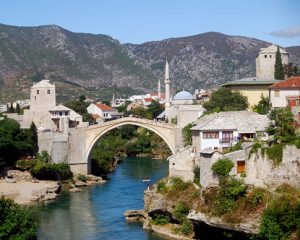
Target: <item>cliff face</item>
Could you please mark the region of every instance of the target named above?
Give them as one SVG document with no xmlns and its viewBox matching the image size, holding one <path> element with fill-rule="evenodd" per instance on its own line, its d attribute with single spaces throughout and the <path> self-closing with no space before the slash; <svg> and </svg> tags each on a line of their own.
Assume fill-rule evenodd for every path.
<svg viewBox="0 0 300 240">
<path fill-rule="evenodd" d="M 74 33 L 55 25 L 32 27 L 17 27 L 0 24 L 0 99 L 6 97 L 11 92 L 15 92 L 19 96 L 34 81 L 40 80 L 44 75 L 53 81 L 70 84 L 76 89 L 66 93 L 68 95 L 77 94 L 76 90 L 89 90 L 106 89 L 110 87 L 119 88 L 126 88 L 142 91 L 156 90 L 158 79 L 162 79 L 164 63 L 166 58 L 170 61 L 171 77 L 173 90 L 193 90 L 197 88 L 211 88 L 227 81 L 255 75 L 255 58 L 261 47 L 265 47 L 271 44 L 260 40 L 238 36 L 230 36 L 219 33 L 211 32 L 189 37 L 174 38 L 153 42 L 148 42 L 141 44 L 122 44 L 117 40 L 105 35 L 97 35 L 82 33 Z M 298 46 L 285 49 L 290 53 L 290 59 L 295 63 L 300 63 L 299 48 Z M 57 86 L 66 90 L 66 86 Z M 63 94 L 58 88 L 59 95 Z"/>
</svg>

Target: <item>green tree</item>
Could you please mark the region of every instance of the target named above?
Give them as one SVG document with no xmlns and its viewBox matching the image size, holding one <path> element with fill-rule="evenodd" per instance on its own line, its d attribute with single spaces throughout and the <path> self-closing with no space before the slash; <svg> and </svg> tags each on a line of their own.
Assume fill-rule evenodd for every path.
<svg viewBox="0 0 300 240">
<path fill-rule="evenodd" d="M 219 179 L 228 177 L 231 170 L 234 166 L 233 162 L 229 159 L 227 158 L 223 158 L 225 159 L 220 159 L 216 162 L 213 164 L 211 168 L 214 174 L 218 176 Z"/>
<path fill-rule="evenodd" d="M 146 118 L 150 119 L 151 117 L 148 111 L 146 111 L 148 110 L 144 108 L 139 106 L 140 107 L 137 107 L 133 109 L 129 112 L 131 112 L 131 115 L 132 113 L 134 117 Z"/>
<path fill-rule="evenodd" d="M 277 47 L 276 57 L 275 62 L 275 67 L 274 78 L 277 80 L 283 80 L 284 78 L 284 74 L 282 61 L 279 47 Z"/>
<path fill-rule="evenodd" d="M 86 99 L 85 95 L 80 95 L 79 99 L 80 100 L 78 101 L 83 103 Z"/>
<path fill-rule="evenodd" d="M 160 102 L 153 100 L 152 101 L 150 105 L 149 105 L 147 110 L 148 110 L 150 116 L 151 114 L 151 119 L 153 119 L 158 116 L 158 115 L 164 111 L 164 109 L 161 104 L 158 103 Z"/>
<path fill-rule="evenodd" d="M 190 123 L 186 125 L 182 130 L 182 134 L 184 145 L 184 146 L 188 146 L 192 144 L 192 133 L 191 128 L 196 125 L 192 123 Z"/>
<path fill-rule="evenodd" d="M 29 137 L 28 142 L 29 140 L 32 146 L 32 156 L 36 155 L 38 151 L 39 147 L 38 149 L 38 137 L 36 125 L 32 122 L 29 129 Z"/>
<path fill-rule="evenodd" d="M 286 63 L 283 67 L 283 70 L 285 78 L 290 78 L 288 77 L 296 76 L 300 75 L 300 70 L 299 72 L 298 66 L 291 62 L 287 64 Z"/>
<path fill-rule="evenodd" d="M 245 110 L 248 108 L 249 104 L 247 98 L 240 93 L 239 92 L 231 91 L 230 89 L 226 88 L 219 88 L 217 91 L 213 92 L 211 97 L 209 101 L 205 102 L 203 105 L 206 110 L 208 113 L 224 111 L 236 111 Z"/>
<path fill-rule="evenodd" d="M 0 199 L 0 239 L 15 240 L 27 240 L 36 239 L 37 223 L 32 214 L 32 213 L 28 207 L 22 207 L 13 202 L 12 200 L 6 199 L 2 196 Z"/>
<path fill-rule="evenodd" d="M 15 113 L 15 110 L 13 106 L 13 105 L 12 101 L 8 109 L 8 113 Z"/>
<path fill-rule="evenodd" d="M 271 111 L 269 115 L 271 122 L 267 129 L 266 129 L 269 135 L 273 136 L 275 143 L 279 143 L 281 142 L 286 143 L 294 141 L 296 137 L 295 130 L 293 113 L 292 115 L 291 111 L 287 108 L 276 108 Z"/>
<path fill-rule="evenodd" d="M 20 106 L 17 102 L 16 107 L 16 113 L 20 114 L 21 112 Z"/>
<path fill-rule="evenodd" d="M 254 105 L 253 107 L 253 111 L 258 113 L 261 114 L 265 115 L 268 114 L 271 109 L 271 104 L 268 97 L 263 97 L 265 96 L 261 95 L 260 100 L 257 105 Z"/>
</svg>

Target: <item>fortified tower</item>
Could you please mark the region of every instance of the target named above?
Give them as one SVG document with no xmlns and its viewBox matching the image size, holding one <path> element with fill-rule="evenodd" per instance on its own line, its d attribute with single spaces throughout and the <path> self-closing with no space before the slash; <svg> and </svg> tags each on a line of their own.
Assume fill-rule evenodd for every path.
<svg viewBox="0 0 300 240">
<path fill-rule="evenodd" d="M 261 50 L 256 58 L 256 77 L 259 81 L 259 79 L 266 80 L 274 80 L 275 64 L 276 54 L 277 50 L 277 46 L 273 45 L 270 46 L 266 48 L 261 48 Z M 282 49 L 280 48 L 279 50 L 281 55 L 282 63 L 283 65 L 288 64 L 288 53 Z"/>
</svg>

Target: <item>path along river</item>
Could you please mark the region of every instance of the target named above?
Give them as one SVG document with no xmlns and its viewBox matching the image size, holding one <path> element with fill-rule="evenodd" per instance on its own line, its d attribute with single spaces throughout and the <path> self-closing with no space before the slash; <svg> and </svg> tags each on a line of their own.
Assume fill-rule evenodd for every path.
<svg viewBox="0 0 300 240">
<path fill-rule="evenodd" d="M 42 203 L 34 208 L 34 212 L 38 216 L 39 222 L 38 239 L 53 240 L 62 240 L 66 239 L 79 240 L 120 240 L 124 239 L 137 240 L 149 239 L 154 240 L 158 240 L 165 239 L 156 234 L 143 229 L 141 224 L 135 223 L 127 223 L 123 215 L 124 211 L 130 209 L 143 209 L 143 192 L 147 186 L 142 180 L 150 176 L 153 183 L 167 175 L 168 167 L 168 162 L 164 160 L 159 160 L 148 158 L 125 158 L 123 163 L 119 165 L 116 171 L 109 175 L 110 180 L 106 183 L 102 185 L 95 185 L 83 188 L 81 193 L 71 193 L 63 192 L 55 201 L 51 202 Z"/>
</svg>

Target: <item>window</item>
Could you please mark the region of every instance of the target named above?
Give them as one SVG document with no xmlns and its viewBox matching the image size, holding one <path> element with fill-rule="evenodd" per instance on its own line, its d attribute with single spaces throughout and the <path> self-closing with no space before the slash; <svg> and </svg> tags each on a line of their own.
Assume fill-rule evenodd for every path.
<svg viewBox="0 0 300 240">
<path fill-rule="evenodd" d="M 47 92 L 47 94 L 50 94 L 50 89 L 48 89 Z"/>
<path fill-rule="evenodd" d="M 203 139 L 218 139 L 219 137 L 219 132 L 203 132 Z"/>
<path fill-rule="evenodd" d="M 62 116 L 62 112 L 60 110 L 59 115 L 60 116 Z"/>
<path fill-rule="evenodd" d="M 270 58 L 272 58 L 272 55 L 270 55 Z"/>
<path fill-rule="evenodd" d="M 274 93 L 275 98 L 276 97 L 280 97 L 280 93 L 279 90 L 275 90 Z"/>
<path fill-rule="evenodd" d="M 39 94 L 39 90 L 36 90 L 36 93 Z"/>
<path fill-rule="evenodd" d="M 264 55 L 265 58 L 267 58 L 267 55 Z"/>
<path fill-rule="evenodd" d="M 222 134 L 222 142 L 228 143 L 233 140 L 233 132 L 231 131 L 223 131 Z"/>
<path fill-rule="evenodd" d="M 245 161 L 237 161 L 237 173 L 244 173 L 245 171 Z"/>
</svg>

